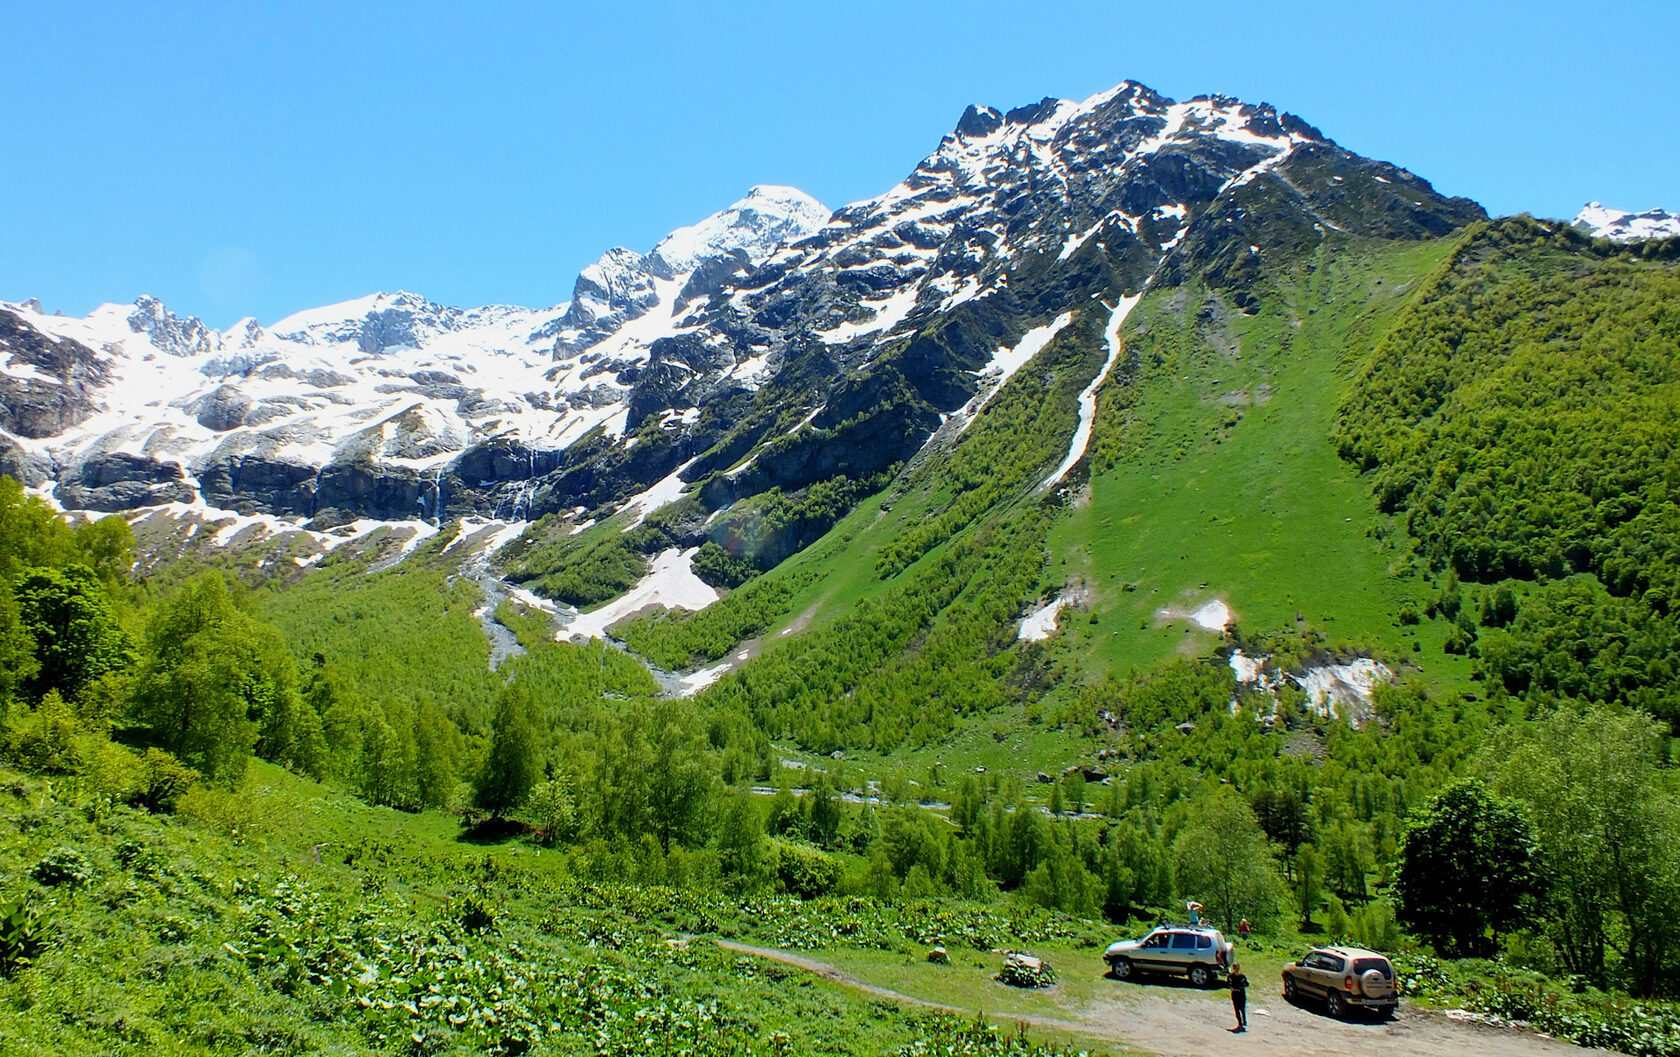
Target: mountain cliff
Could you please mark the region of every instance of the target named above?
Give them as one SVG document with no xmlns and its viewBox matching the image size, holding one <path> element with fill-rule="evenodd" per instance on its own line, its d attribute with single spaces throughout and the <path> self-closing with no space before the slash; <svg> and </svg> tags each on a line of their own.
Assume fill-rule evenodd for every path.
<svg viewBox="0 0 1680 1057">
<path fill-rule="evenodd" d="M 670 477 L 699 489 L 710 510 L 774 488 L 795 492 L 822 480 L 866 478 L 914 456 L 947 419 L 977 410 L 976 396 L 1000 379 L 999 357 L 1070 308 L 1203 274 L 1245 308 L 1263 256 L 1298 253 L 1329 231 L 1398 239 L 1436 236 L 1484 215 L 1472 202 L 1444 197 L 1410 172 L 1348 153 L 1297 117 L 1220 96 L 1176 102 L 1131 82 L 1078 103 L 1049 99 L 1005 112 L 975 106 L 902 183 L 831 214 L 792 188 L 764 188 L 699 224 L 673 233 L 647 254 L 615 248 L 578 276 L 571 300 L 549 309 L 444 307 L 412 293 L 382 294 L 298 314 L 265 328 L 249 320 L 218 333 L 151 300 L 101 308 L 82 321 L 47 315 L 31 304 L 7 305 L 6 462 L 67 506 L 110 511 L 171 501 L 332 522 L 479 515 L 519 520 L 562 511 L 597 518 Z M 24 346 L 59 348 L 79 369 L 38 375 Z"/>
</svg>

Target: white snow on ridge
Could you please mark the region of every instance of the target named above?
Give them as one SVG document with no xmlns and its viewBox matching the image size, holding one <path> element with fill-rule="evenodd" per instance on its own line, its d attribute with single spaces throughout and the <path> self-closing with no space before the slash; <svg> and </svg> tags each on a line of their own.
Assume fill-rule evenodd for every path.
<svg viewBox="0 0 1680 1057">
<path fill-rule="evenodd" d="M 736 249 L 745 249 L 755 262 L 782 245 L 793 243 L 819 230 L 831 215 L 831 211 L 811 196 L 795 188 L 771 185 L 759 185 L 751 188 L 745 198 L 693 225 L 676 229 L 658 243 L 650 255 L 677 273 L 691 271 L 705 258 L 725 255 Z"/>
<path fill-rule="evenodd" d="M 916 304 L 919 292 L 917 284 L 907 283 L 883 299 L 861 301 L 861 305 L 874 309 L 875 315 L 873 319 L 862 323 L 841 322 L 829 330 L 818 332 L 818 336 L 827 344 L 843 344 L 861 335 L 879 332 L 883 334 L 889 333 L 902 322 Z"/>
<path fill-rule="evenodd" d="M 72 339 L 92 349 L 110 379 L 95 395 L 101 406 L 89 419 L 55 437 L 19 441 L 26 450 L 55 465 L 71 466 L 103 453 L 124 453 L 178 463 L 188 470 L 249 456 L 317 468 L 338 457 L 361 458 L 430 474 L 480 439 L 491 436 L 561 450 L 598 427 L 621 437 L 629 388 L 615 381 L 623 368 L 646 362 L 652 342 L 694 329 L 670 310 L 692 271 L 706 259 L 745 253 L 754 262 L 820 228 L 830 212 L 797 189 L 764 186 L 698 224 L 671 232 L 647 258 L 631 255 L 658 273 L 648 277 L 655 305 L 567 359 L 555 362 L 555 326 L 566 316 L 568 303 L 538 310 L 501 305 L 469 309 L 444 306 L 408 292 L 378 293 L 291 314 L 266 329 L 247 319 L 222 333 L 174 316 L 155 298 L 101 306 L 82 319 L 52 315 L 35 302 L 0 304 L 52 339 Z M 9 375 L 47 381 L 22 365 L 5 369 Z M 751 376 L 764 367 L 762 358 L 742 372 Z"/>
<path fill-rule="evenodd" d="M 1096 392 L 1106 380 L 1119 356 L 1121 349 L 1120 331 L 1128 314 L 1142 298 L 1142 291 L 1130 297 L 1122 297 L 1113 309 L 1105 331 L 1108 354 L 1103 367 L 1079 397 L 1080 416 L 1079 423 L 1064 460 L 1040 485 L 1040 491 L 1047 490 L 1059 482 L 1086 452 L 1093 429 L 1096 409 Z"/>
<path fill-rule="evenodd" d="M 1656 208 L 1639 213 L 1610 209 L 1595 201 L 1584 207 L 1572 223 L 1576 227 L 1585 229 L 1594 237 L 1604 237 L 1616 241 L 1632 241 L 1680 236 L 1680 215 Z"/>
<path fill-rule="evenodd" d="M 691 561 L 698 548 L 693 548 L 680 552 L 673 547 L 656 556 L 649 571 L 638 584 L 623 595 L 593 612 L 575 614 L 560 632 L 562 637 L 577 640 L 605 638 L 608 627 L 644 609 L 654 607 L 700 611 L 721 597 L 717 590 L 699 579 L 692 571 Z"/>
</svg>

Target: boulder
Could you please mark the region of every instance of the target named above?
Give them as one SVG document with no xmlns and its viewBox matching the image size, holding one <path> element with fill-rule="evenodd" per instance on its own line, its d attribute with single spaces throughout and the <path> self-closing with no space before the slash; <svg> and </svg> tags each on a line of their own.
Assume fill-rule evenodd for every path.
<svg viewBox="0 0 1680 1057">
<path fill-rule="evenodd" d="M 998 981 L 1010 986 L 1025 988 L 1042 988 L 1051 986 L 1054 982 L 1054 973 L 1050 966 L 1040 958 L 1019 952 L 1005 951 L 1004 965 L 996 977 Z"/>
</svg>

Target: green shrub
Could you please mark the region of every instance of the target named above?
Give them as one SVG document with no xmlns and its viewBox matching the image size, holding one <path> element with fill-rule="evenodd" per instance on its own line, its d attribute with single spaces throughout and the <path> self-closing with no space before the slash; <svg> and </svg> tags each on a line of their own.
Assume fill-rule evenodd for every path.
<svg viewBox="0 0 1680 1057">
<path fill-rule="evenodd" d="M 496 922 L 496 913 L 494 908 L 486 898 L 479 894 L 474 893 L 463 896 L 457 902 L 454 917 L 455 922 L 467 933 L 476 935 L 494 931 Z"/>
<path fill-rule="evenodd" d="M 1489 986 L 1477 988 L 1467 1003 L 1475 1011 L 1529 1024 L 1534 1030 L 1584 1046 L 1611 1049 L 1644 1057 L 1673 1057 L 1680 1054 L 1680 1011 L 1673 1004 L 1637 1002 L 1600 996 L 1592 997 L 1561 994 L 1540 984 L 1499 977 Z"/>
<path fill-rule="evenodd" d="M 31 875 L 37 882 L 47 887 L 56 887 L 62 885 L 81 885 L 92 877 L 92 867 L 85 855 L 74 849 L 62 846 L 53 849 L 32 868 Z"/>
<path fill-rule="evenodd" d="M 45 938 L 38 911 L 19 900 L 0 904 L 0 976 L 9 978 L 29 966 L 45 947 Z"/>
<path fill-rule="evenodd" d="M 74 741 L 80 729 L 77 714 L 56 690 L 49 690 L 35 709 L 13 716 L 9 724 L 8 739 L 11 756 L 21 768 L 39 774 L 69 774 L 78 770 Z"/>
<path fill-rule="evenodd" d="M 809 846 L 791 841 L 776 841 L 777 875 L 783 891 L 801 898 L 815 898 L 832 892 L 839 883 L 842 873 L 842 865 L 834 857 Z"/>
<path fill-rule="evenodd" d="M 167 813 L 173 811 L 179 798 L 192 787 L 199 777 L 198 772 L 182 763 L 169 753 L 157 748 L 149 748 L 139 760 L 139 771 L 131 802 L 153 813 Z"/>
</svg>

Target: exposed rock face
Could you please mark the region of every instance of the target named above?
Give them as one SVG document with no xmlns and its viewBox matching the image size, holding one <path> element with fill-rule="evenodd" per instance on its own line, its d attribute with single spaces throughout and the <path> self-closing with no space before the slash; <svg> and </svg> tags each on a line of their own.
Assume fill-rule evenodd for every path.
<svg viewBox="0 0 1680 1057">
<path fill-rule="evenodd" d="M 121 452 L 111 452 L 92 457 L 81 463 L 72 477 L 60 484 L 58 494 L 59 501 L 70 508 L 109 512 L 173 502 L 190 502 L 194 495 L 182 465 Z"/>
<path fill-rule="evenodd" d="M 318 471 L 311 467 L 272 459 L 256 454 L 229 456 L 209 464 L 199 471 L 200 492 L 204 500 L 212 506 L 248 513 L 263 512 L 308 518 L 315 513 L 315 483 Z"/>
<path fill-rule="evenodd" d="M 190 404 L 188 408 L 194 415 L 196 421 L 207 428 L 219 432 L 223 432 L 243 426 L 251 409 L 251 401 L 235 388 L 223 385 Z"/>
<path fill-rule="evenodd" d="M 641 316 L 660 301 L 653 274 L 647 270 L 643 256 L 619 246 L 608 251 L 600 260 L 584 269 L 575 282 L 570 307 L 560 320 L 554 354 L 556 360 L 577 354 L 608 338 L 626 323 Z"/>
<path fill-rule="evenodd" d="M 209 351 L 219 343 L 218 336 L 197 319 L 191 317 L 183 319 L 174 315 L 156 297 L 144 296 L 137 300 L 127 322 L 131 330 L 147 336 L 153 346 L 172 355 L 183 356 L 199 355 Z"/>
<path fill-rule="evenodd" d="M 7 466 L 56 467 L 61 502 L 108 507 L 195 495 L 220 506 L 326 519 L 443 517 L 467 513 L 524 518 L 581 507 L 603 513 L 678 470 L 711 508 L 771 489 L 794 490 L 837 475 L 866 476 L 917 454 L 945 419 L 971 401 L 993 356 L 1056 317 L 1156 286 L 1206 281 L 1238 312 L 1253 309 L 1269 263 L 1306 252 L 1339 232 L 1399 240 L 1437 235 L 1485 215 L 1473 202 L 1441 196 L 1416 175 L 1346 152 L 1297 117 L 1220 96 L 1176 102 L 1130 82 L 1080 103 L 1049 99 L 1007 111 L 971 106 L 948 136 L 894 189 L 833 213 L 791 188 L 763 188 L 697 225 L 675 231 L 646 254 L 614 248 L 578 276 L 570 302 L 547 309 L 445 307 L 410 293 L 383 294 L 297 314 L 266 329 L 247 319 L 224 333 L 172 315 L 153 299 L 102 308 L 84 320 L 60 320 L 26 304 L 0 316 L 9 366 L 0 380 L 0 421 L 14 449 L 0 449 Z"/>
<path fill-rule="evenodd" d="M 0 428 L 22 438 L 43 438 L 55 436 L 87 419 L 95 409 L 94 391 L 106 381 L 107 371 L 93 350 L 73 340 L 56 340 L 42 333 L 15 312 L 0 309 Z"/>
</svg>

